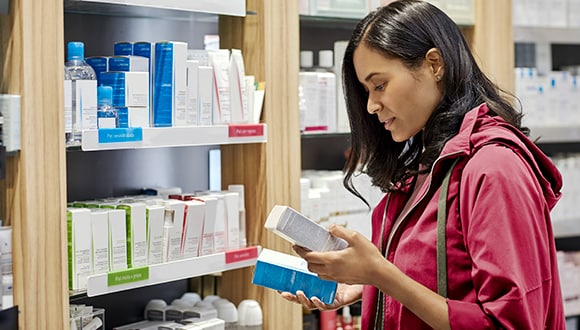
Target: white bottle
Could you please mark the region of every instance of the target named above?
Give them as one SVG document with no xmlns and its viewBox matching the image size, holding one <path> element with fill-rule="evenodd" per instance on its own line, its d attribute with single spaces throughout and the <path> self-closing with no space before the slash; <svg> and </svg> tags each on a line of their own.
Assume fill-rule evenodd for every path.
<svg viewBox="0 0 580 330">
<path fill-rule="evenodd" d="M 313 62 L 313 52 L 308 50 L 300 51 L 299 91 L 298 89 L 299 97 L 300 125 L 301 132 L 306 133 L 310 133 L 320 131 L 321 123 L 319 119 L 319 110 L 318 73 L 314 71 Z"/>
<path fill-rule="evenodd" d="M 97 90 L 98 100 L 98 109 L 97 114 L 98 124 L 98 128 L 114 128 L 118 127 L 118 113 L 117 109 L 113 107 L 112 102 L 112 96 L 113 90 L 111 86 L 99 86 Z"/>
<path fill-rule="evenodd" d="M 96 74 L 92 67 L 85 62 L 84 57 L 84 43 L 80 42 L 69 42 L 68 47 L 67 60 L 65 64 L 65 132 L 67 145 L 77 145 L 81 143 L 82 129 L 97 129 L 97 89 Z"/>
<path fill-rule="evenodd" d="M 319 64 L 317 70 L 318 76 L 319 110 L 319 120 L 325 128 L 324 130 L 331 133 L 336 131 L 336 78 L 333 65 L 334 56 L 332 50 L 321 50 L 319 53 Z"/>
<path fill-rule="evenodd" d="M 237 192 L 239 197 L 238 210 L 239 208 L 239 246 L 242 248 L 247 246 L 246 220 L 245 200 L 244 191 L 244 184 L 231 184 L 227 187 L 229 192 Z"/>
</svg>

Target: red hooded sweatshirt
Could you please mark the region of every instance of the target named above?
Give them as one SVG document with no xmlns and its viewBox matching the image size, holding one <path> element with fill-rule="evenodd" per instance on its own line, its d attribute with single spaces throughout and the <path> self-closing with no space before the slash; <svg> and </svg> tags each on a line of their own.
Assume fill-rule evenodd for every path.
<svg viewBox="0 0 580 330">
<path fill-rule="evenodd" d="M 447 198 L 448 215 L 446 229 L 448 295 L 447 299 L 451 329 L 565 329 L 565 319 L 557 266 L 555 243 L 549 214 L 559 198 L 562 184 L 561 175 L 548 157 L 523 134 L 500 118 L 488 116 L 488 107 L 484 104 L 467 113 L 458 134 L 447 142 L 412 204 L 411 211 L 392 229 L 396 219 L 411 195 L 411 191 L 392 192 L 385 215 L 386 196 L 376 207 L 372 215 L 373 243 L 379 248 L 382 227 L 387 259 L 409 276 L 433 291 L 437 292 L 436 241 L 437 200 L 440 190 L 440 182 L 453 159 L 461 158 L 452 173 Z M 427 325 L 397 301 L 385 295 L 383 312 L 385 329 L 431 329 Z M 377 312 L 378 289 L 366 285 L 363 291 L 363 329 L 373 329 Z M 393 235 L 388 243 L 389 233 L 393 230 Z"/>
</svg>

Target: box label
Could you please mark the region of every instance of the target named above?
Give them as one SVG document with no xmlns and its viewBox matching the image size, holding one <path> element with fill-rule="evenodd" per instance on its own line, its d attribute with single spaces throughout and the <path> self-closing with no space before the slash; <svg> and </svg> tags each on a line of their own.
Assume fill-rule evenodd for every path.
<svg viewBox="0 0 580 330">
<path fill-rule="evenodd" d="M 149 279 L 149 267 L 141 267 L 139 268 L 134 268 L 126 270 L 108 273 L 107 284 L 109 287 L 124 284 L 137 282 L 144 281 Z"/>
<path fill-rule="evenodd" d="M 258 256 L 258 248 L 255 246 L 236 250 L 228 251 L 225 252 L 225 263 L 228 264 L 239 262 L 247 260 L 256 259 Z"/>
<path fill-rule="evenodd" d="M 104 128 L 98 130 L 98 143 L 107 143 L 130 142 L 136 142 L 143 141 L 143 132 L 141 127 L 136 127 L 132 128 Z"/>
<path fill-rule="evenodd" d="M 264 135 L 264 125 L 260 124 L 229 124 L 228 137 L 232 138 L 239 137 L 260 137 Z"/>
</svg>

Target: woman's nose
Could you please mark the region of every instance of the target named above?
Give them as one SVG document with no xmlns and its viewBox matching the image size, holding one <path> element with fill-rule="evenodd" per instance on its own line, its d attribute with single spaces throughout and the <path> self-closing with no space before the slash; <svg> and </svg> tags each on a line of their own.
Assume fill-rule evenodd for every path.
<svg viewBox="0 0 580 330">
<path fill-rule="evenodd" d="M 381 107 L 377 102 L 373 102 L 373 100 L 369 97 L 367 105 L 367 111 L 371 114 L 375 114 L 380 111 Z"/>
</svg>

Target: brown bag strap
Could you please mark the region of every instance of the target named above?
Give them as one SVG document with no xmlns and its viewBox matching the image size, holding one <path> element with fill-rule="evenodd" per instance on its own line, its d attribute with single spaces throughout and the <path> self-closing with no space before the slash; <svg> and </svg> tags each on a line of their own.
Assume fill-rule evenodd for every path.
<svg viewBox="0 0 580 330">
<path fill-rule="evenodd" d="M 441 185 L 441 190 L 438 199 L 437 222 L 436 252 L 437 256 L 437 290 L 438 294 L 447 299 L 448 290 L 447 279 L 447 264 L 446 241 L 447 204 L 447 198 L 449 185 L 451 174 L 459 159 L 458 157 L 450 167 Z"/>
</svg>

